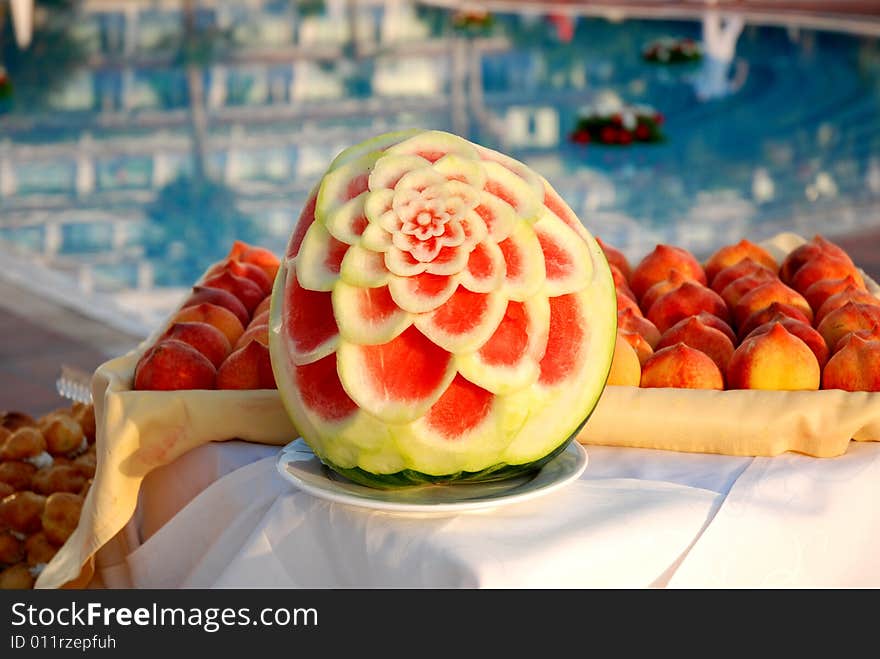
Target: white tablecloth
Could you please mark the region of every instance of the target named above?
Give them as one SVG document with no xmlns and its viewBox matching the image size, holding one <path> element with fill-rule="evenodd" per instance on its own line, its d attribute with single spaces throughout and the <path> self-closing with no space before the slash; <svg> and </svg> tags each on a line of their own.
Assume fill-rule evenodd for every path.
<svg viewBox="0 0 880 659">
<path fill-rule="evenodd" d="M 880 586 L 880 562 L 875 559 L 880 542 L 880 444 L 852 444 L 846 456 L 824 460 L 795 455 L 758 459 L 588 446 L 589 465 L 579 481 L 541 498 L 484 512 L 415 518 L 330 503 L 297 490 L 275 473 L 275 448 L 229 441 L 201 447 L 147 477 L 143 485 L 138 512 L 123 534 L 98 556 L 99 578 L 107 587 L 300 587 L 325 588 L 376 587 L 537 587 L 560 588 L 617 587 L 749 587 Z"/>
</svg>

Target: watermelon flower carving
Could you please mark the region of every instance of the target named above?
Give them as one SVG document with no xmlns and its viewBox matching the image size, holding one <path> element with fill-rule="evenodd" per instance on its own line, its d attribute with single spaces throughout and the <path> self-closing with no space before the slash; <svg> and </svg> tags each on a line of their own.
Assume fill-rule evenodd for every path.
<svg viewBox="0 0 880 659">
<path fill-rule="evenodd" d="M 610 366 L 616 324 L 616 299 L 610 273 L 598 245 L 549 184 L 521 162 L 438 130 L 386 134 L 347 150 L 333 162 L 309 200 L 294 231 L 273 294 L 270 350 L 280 393 L 299 432 L 325 463 L 357 482 L 383 487 L 424 482 L 500 478 L 536 468 L 565 446 L 595 407 Z"/>
</svg>

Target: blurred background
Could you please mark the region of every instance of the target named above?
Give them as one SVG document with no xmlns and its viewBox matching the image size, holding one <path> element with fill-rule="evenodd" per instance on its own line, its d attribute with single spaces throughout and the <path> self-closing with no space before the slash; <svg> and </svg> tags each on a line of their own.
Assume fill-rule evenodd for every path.
<svg viewBox="0 0 880 659">
<path fill-rule="evenodd" d="M 85 365 L 146 335 L 178 303 L 186 288 L 238 238 L 281 252 L 309 190 L 338 151 L 380 132 L 407 127 L 444 129 L 511 154 L 547 176 L 591 231 L 636 260 L 660 242 L 682 245 L 701 255 L 746 236 L 757 241 L 784 230 L 835 237 L 868 255 L 880 254 L 880 1 L 749 0 L 730 2 L 424 2 L 393 0 L 0 0 L 0 259 L 0 299 L 17 321 L 4 320 L 0 369 L 29 378 L 21 359 L 23 333 L 37 346 L 74 338 Z M 578 121 L 588 116 L 625 117 L 630 111 L 646 112 L 660 121 L 661 139 L 652 143 L 607 144 L 577 135 Z M 658 42 L 697 44 L 698 56 L 681 62 L 645 57 L 645 49 Z"/>
</svg>

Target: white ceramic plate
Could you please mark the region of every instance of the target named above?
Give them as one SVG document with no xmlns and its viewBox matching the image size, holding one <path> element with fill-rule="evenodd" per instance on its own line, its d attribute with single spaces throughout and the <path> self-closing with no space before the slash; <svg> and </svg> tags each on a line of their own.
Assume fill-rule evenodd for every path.
<svg viewBox="0 0 880 659">
<path fill-rule="evenodd" d="M 586 468 L 588 460 L 586 449 L 573 440 L 566 449 L 536 472 L 496 482 L 420 486 L 389 490 L 376 489 L 356 484 L 333 472 L 320 461 L 301 438 L 284 447 L 276 460 L 276 467 L 281 476 L 303 490 L 317 497 L 335 502 L 379 510 L 404 513 L 442 513 L 481 510 L 533 499 L 552 492 L 577 479 Z"/>
</svg>

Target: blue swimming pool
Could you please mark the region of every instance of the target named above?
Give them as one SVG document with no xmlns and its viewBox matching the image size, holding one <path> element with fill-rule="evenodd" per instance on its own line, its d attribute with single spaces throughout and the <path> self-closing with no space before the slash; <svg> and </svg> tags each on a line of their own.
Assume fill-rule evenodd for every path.
<svg viewBox="0 0 880 659">
<path fill-rule="evenodd" d="M 687 20 L 609 20 L 584 16 L 550 16 L 537 11 L 492 14 L 489 26 L 457 28 L 449 11 L 409 2 L 223 2 L 104 1 L 79 3 L 69 14 L 54 8 L 39 13 L 29 47 L 18 47 L 9 18 L 0 25 L 4 77 L 0 76 L 0 250 L 21 262 L 62 275 L 79 295 L 109 301 L 147 326 L 168 309 L 187 286 L 238 237 L 280 252 L 309 189 L 338 150 L 378 132 L 415 125 L 449 130 L 509 153 L 535 167 L 551 181 L 592 231 L 636 257 L 658 242 L 672 242 L 702 252 L 745 236 L 758 240 L 780 231 L 842 233 L 880 224 L 880 38 L 739 21 L 736 17 L 707 15 Z M 582 110 L 597 105 L 644 104 L 663 114 L 664 142 L 629 146 L 575 143 L 568 139 Z M 704 45 L 702 61 L 672 65 L 645 62 L 642 47 L 660 37 L 689 38 Z"/>
</svg>

